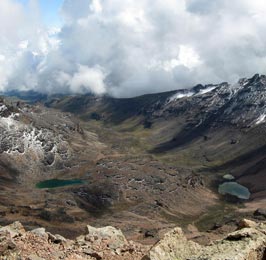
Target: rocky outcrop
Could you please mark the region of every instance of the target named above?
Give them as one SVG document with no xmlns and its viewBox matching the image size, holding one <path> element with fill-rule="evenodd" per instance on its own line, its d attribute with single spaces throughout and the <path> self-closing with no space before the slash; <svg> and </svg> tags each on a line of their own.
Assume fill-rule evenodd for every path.
<svg viewBox="0 0 266 260">
<path fill-rule="evenodd" d="M 26 232 L 21 223 L 16 222 L 8 226 L 0 228 L 0 259 L 17 260 L 17 259 L 38 260 L 54 260 L 58 259 L 73 260 L 86 260 L 84 259 L 97 260 L 106 259 L 110 260 L 121 259 L 130 260 L 132 259 L 139 260 L 144 256 L 148 249 L 148 247 L 135 243 L 131 241 L 127 241 L 121 231 L 116 229 L 113 227 L 95 228 L 88 226 L 88 234 L 80 236 L 74 240 L 65 239 L 65 238 L 59 235 L 54 235 L 49 232 L 46 232 L 44 228 L 39 228 Z"/>
<path fill-rule="evenodd" d="M 60 112 L 47 108 L 40 104 L 30 105 L 20 102 L 16 103 L 7 99 L 0 99 L 0 164 L 7 168 L 11 168 L 19 174 L 20 182 L 24 182 L 23 175 L 29 175 L 31 179 L 35 177 L 43 179 L 45 173 L 52 174 L 56 171 L 66 170 L 73 166 L 77 167 L 80 160 L 76 160 L 79 154 L 88 147 L 97 154 L 98 141 L 96 140 L 96 136 L 91 133 L 84 131 L 81 126 L 79 121 L 75 120 L 70 114 Z M 84 146 L 84 149 L 79 148 Z"/>
<path fill-rule="evenodd" d="M 74 240 L 70 240 L 58 235 L 54 235 L 42 228 L 38 228 L 27 232 L 24 228 L 21 223 L 17 222 L 5 227 L 0 228 L 0 259 L 4 259 L 15 260 L 19 259 L 38 260 L 52 260 L 61 259 L 72 260 L 76 259 L 107 260 L 205 260 L 266 260 L 266 225 L 261 223 L 260 224 L 247 220 L 242 220 L 240 226 L 245 227 L 227 235 L 224 239 L 212 242 L 209 246 L 202 246 L 186 238 L 183 232 L 180 228 L 176 228 L 165 234 L 163 238 L 150 249 L 149 247 L 127 240 L 121 231 L 113 227 L 94 228 L 88 225 L 88 234 L 80 236 Z"/>
<path fill-rule="evenodd" d="M 201 253 L 194 256 L 187 258 L 190 260 L 224 260 L 228 259 L 233 260 L 264 260 L 266 256 L 265 253 L 266 242 L 265 229 L 264 232 L 253 228 L 246 228 L 230 234 L 224 239 L 220 241 L 215 242 L 211 245 L 203 248 Z"/>
<path fill-rule="evenodd" d="M 178 228 L 176 228 L 165 234 L 164 238 L 160 241 L 150 250 L 149 254 L 149 258 L 152 260 L 163 260 L 182 259 L 186 259 L 190 256 L 195 254 L 202 248 L 198 244 L 191 241 L 188 241 L 184 235 L 182 229 Z"/>
<path fill-rule="evenodd" d="M 88 235 L 85 237 L 90 239 L 96 237 L 101 237 L 101 238 L 106 240 L 108 244 L 108 247 L 115 250 L 122 247 L 127 244 L 127 241 L 121 230 L 119 230 L 111 226 L 109 226 L 102 228 L 95 228 L 91 226 L 87 225 L 88 231 Z"/>
<path fill-rule="evenodd" d="M 166 234 L 164 238 L 151 249 L 146 259 L 153 260 L 226 260 L 262 260 L 266 259 L 266 224 L 257 224 L 254 222 L 247 220 L 242 220 L 241 225 L 242 229 L 229 234 L 223 239 L 212 243 L 208 246 L 202 246 L 187 240 L 181 230 L 177 228 Z"/>
</svg>

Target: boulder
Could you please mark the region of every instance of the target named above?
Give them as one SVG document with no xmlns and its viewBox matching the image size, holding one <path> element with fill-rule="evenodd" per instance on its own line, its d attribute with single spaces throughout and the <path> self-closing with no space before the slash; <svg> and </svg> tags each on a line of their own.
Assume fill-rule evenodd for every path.
<svg viewBox="0 0 266 260">
<path fill-rule="evenodd" d="M 95 228 L 91 226 L 88 225 L 87 227 L 88 231 L 88 236 L 87 234 L 86 239 L 89 239 L 91 236 L 93 241 L 94 238 L 97 238 L 101 240 L 106 240 L 106 242 L 111 249 L 117 249 L 123 247 L 126 243 L 127 245 L 127 241 L 121 230 L 115 228 L 111 226 L 109 226 L 101 228 Z"/>
<path fill-rule="evenodd" d="M 47 232 L 48 236 L 48 239 L 52 242 L 56 244 L 61 244 L 67 241 L 64 237 L 58 234 L 56 234 L 54 235 L 49 232 Z"/>
<path fill-rule="evenodd" d="M 260 223 L 261 224 L 245 219 L 240 222 L 241 229 L 227 235 L 224 239 L 212 242 L 209 246 L 201 246 L 194 242 L 187 240 L 180 228 L 176 228 L 166 234 L 162 240 L 152 247 L 147 256 L 144 257 L 143 260 L 266 260 L 266 224 Z"/>
<path fill-rule="evenodd" d="M 181 228 L 175 228 L 169 232 L 164 235 L 163 239 L 153 246 L 148 255 L 149 256 L 145 258 L 147 259 L 154 260 L 181 260 L 186 259 L 190 256 L 195 254 L 201 251 L 201 246 L 198 244 L 187 240 L 182 231 Z"/>
<path fill-rule="evenodd" d="M 45 238 L 47 241 L 48 239 L 48 235 L 45 230 L 45 228 L 38 228 L 31 231 L 31 233 L 35 234 L 37 236 Z"/>
<path fill-rule="evenodd" d="M 256 222 L 246 219 L 241 219 L 243 220 L 239 221 L 238 226 L 240 229 L 245 228 L 255 228 L 258 224 Z"/>
<path fill-rule="evenodd" d="M 254 213 L 255 218 L 256 217 L 260 217 L 265 219 L 266 217 L 266 209 L 262 208 L 257 209 Z"/>
<path fill-rule="evenodd" d="M 7 226 L 3 227 L 0 228 L 0 234 L 7 233 L 9 234 L 11 238 L 12 238 L 23 235 L 26 232 L 24 228 L 20 222 L 17 221 Z"/>
<path fill-rule="evenodd" d="M 226 259 L 235 260 L 264 260 L 266 256 L 265 250 L 266 244 L 266 234 L 254 228 L 244 228 L 244 229 L 234 232 L 228 235 L 225 239 L 218 241 L 214 242 L 212 245 L 204 247 L 201 253 L 194 256 L 188 258 L 188 260 L 228 260 Z"/>
</svg>

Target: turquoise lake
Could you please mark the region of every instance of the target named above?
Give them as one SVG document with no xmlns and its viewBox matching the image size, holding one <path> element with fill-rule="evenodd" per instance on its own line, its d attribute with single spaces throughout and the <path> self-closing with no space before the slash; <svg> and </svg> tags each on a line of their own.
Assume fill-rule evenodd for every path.
<svg viewBox="0 0 266 260">
<path fill-rule="evenodd" d="M 249 189 L 241 185 L 236 182 L 226 182 L 220 185 L 219 186 L 218 192 L 223 195 L 228 194 L 233 195 L 231 196 L 236 196 L 237 198 L 246 200 L 249 199 L 251 194 L 250 195 Z"/>
<path fill-rule="evenodd" d="M 54 188 L 67 186 L 74 185 L 82 184 L 85 182 L 79 179 L 65 180 L 55 179 L 51 179 L 49 180 L 43 181 L 36 184 L 36 187 L 40 189 L 49 188 Z"/>
</svg>

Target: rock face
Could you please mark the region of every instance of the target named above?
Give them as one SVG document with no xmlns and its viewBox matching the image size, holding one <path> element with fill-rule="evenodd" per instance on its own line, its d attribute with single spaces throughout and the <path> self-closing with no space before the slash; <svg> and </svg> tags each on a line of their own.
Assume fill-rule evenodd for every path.
<svg viewBox="0 0 266 260">
<path fill-rule="evenodd" d="M 89 136 L 91 133 L 86 133 L 70 114 L 60 112 L 45 108 L 42 104 L 30 105 L 21 102 L 15 103 L 13 101 L 1 99 L 0 102 L 0 165 L 6 168 L 10 168 L 20 176 L 19 181 L 24 182 L 23 175 L 28 175 L 32 178 L 45 178 L 45 174 L 47 175 L 58 171 L 67 169 L 70 167 L 78 166 L 76 155 L 77 149 L 81 150 L 82 144 L 86 145 L 91 148 L 97 142 L 93 136 Z M 92 157 L 96 156 L 92 152 Z M 97 153 L 97 149 L 95 149 L 95 154 Z"/>
<path fill-rule="evenodd" d="M 155 260 L 229 260 L 262 260 L 266 259 L 266 228 L 265 224 L 257 224 L 254 222 L 247 220 L 243 220 L 241 225 L 246 227 L 242 229 L 229 234 L 224 239 L 214 242 L 208 246 L 202 246 L 187 240 L 180 229 L 176 229 L 166 234 L 162 240 L 151 249 L 146 259 Z"/>
</svg>

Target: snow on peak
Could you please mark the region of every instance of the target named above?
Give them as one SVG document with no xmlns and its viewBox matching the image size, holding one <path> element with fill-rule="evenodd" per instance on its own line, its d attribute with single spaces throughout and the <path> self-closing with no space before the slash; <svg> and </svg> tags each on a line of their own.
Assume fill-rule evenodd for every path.
<svg viewBox="0 0 266 260">
<path fill-rule="evenodd" d="M 212 87 L 208 87 L 200 90 L 196 95 L 202 95 L 207 93 L 210 92 L 216 88 L 218 87 L 216 86 L 210 86 Z"/>
<path fill-rule="evenodd" d="M 195 94 L 194 92 L 190 92 L 182 93 L 179 92 L 170 97 L 169 102 L 170 102 L 180 99 L 184 97 L 190 97 L 194 95 Z"/>
<path fill-rule="evenodd" d="M 194 91 L 178 92 L 174 94 L 174 95 L 169 98 L 169 102 L 171 102 L 185 97 L 189 97 L 194 96 L 203 95 L 217 88 L 217 86 L 211 86 L 209 87 L 200 89 L 199 91 L 195 91 L 194 89 Z"/>
</svg>

